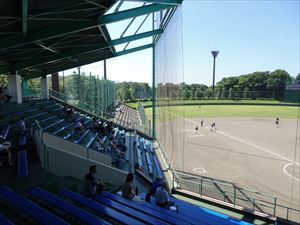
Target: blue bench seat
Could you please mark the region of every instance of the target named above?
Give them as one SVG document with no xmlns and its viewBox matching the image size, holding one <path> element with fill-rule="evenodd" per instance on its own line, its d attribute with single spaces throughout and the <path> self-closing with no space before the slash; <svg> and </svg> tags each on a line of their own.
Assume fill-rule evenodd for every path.
<svg viewBox="0 0 300 225">
<path fill-rule="evenodd" d="M 52 119 L 56 117 L 55 114 L 54 116 L 43 118 L 45 119 L 39 120 L 37 121 L 40 123 L 45 122 Z"/>
<path fill-rule="evenodd" d="M 60 119 L 62 120 L 59 120 L 47 126 L 42 128 L 44 130 L 46 130 L 59 124 L 63 122 L 64 120 L 65 119 Z"/>
<path fill-rule="evenodd" d="M 175 218 L 162 212 L 161 211 L 161 210 L 152 209 L 148 207 L 143 206 L 143 205 L 133 201 L 130 201 L 121 197 L 110 193 L 104 192 L 103 191 L 103 196 L 119 203 L 125 206 L 130 207 L 135 210 L 138 211 L 142 212 L 142 213 L 150 215 L 164 221 L 165 222 L 173 224 L 181 225 L 185 225 L 190 224 L 181 219 Z"/>
<path fill-rule="evenodd" d="M 188 216 L 195 218 L 197 214 L 198 215 L 205 215 L 208 220 L 215 221 L 219 224 L 226 224 L 245 225 L 250 225 L 251 223 L 236 219 L 224 214 L 202 207 L 182 201 L 182 200 L 171 197 L 171 200 L 175 202 L 179 207 L 181 209 L 180 212 L 181 213 Z"/>
<path fill-rule="evenodd" d="M 191 204 L 175 198 L 171 196 L 170 195 L 171 201 L 172 201 L 176 202 L 175 203 L 179 208 L 179 214 L 184 216 L 189 217 L 192 219 L 198 220 L 198 218 L 200 223 L 204 222 L 211 225 L 217 224 L 224 225 L 250 225 L 250 223 L 236 219 L 221 213 L 202 207 Z M 151 202 L 153 206 L 155 203 L 155 199 L 152 195 L 151 198 Z M 144 193 L 140 195 L 143 199 L 147 196 Z"/>
<path fill-rule="evenodd" d="M 93 225 L 101 224 L 102 225 L 107 225 L 111 223 L 109 223 L 94 215 L 80 208 L 75 206 L 70 203 L 65 201 L 54 195 L 38 187 L 29 190 L 30 193 L 35 196 L 63 211 L 85 223 Z"/>
<path fill-rule="evenodd" d="M 105 197 L 101 196 L 96 196 L 94 199 L 103 204 L 111 208 L 118 210 L 123 213 L 140 220 L 148 224 L 165 225 L 169 224 L 156 218 L 150 215 L 145 214 L 130 207 L 124 205 Z"/>
<path fill-rule="evenodd" d="M 44 112 L 40 113 L 30 116 L 26 118 L 27 120 L 32 119 L 36 117 L 38 117 L 46 114 L 49 112 Z"/>
<path fill-rule="evenodd" d="M 74 123 L 71 123 L 58 129 L 51 134 L 55 135 L 64 130 L 74 125 L 72 124 Z"/>
<path fill-rule="evenodd" d="M 90 146 L 97 137 L 98 135 L 97 131 L 94 135 L 93 133 L 93 135 L 85 146 L 87 148 L 91 147 Z"/>
<path fill-rule="evenodd" d="M 18 177 L 23 177 L 28 176 L 28 167 L 27 154 L 27 150 L 25 149 L 20 149 L 18 153 L 18 169 L 17 173 Z"/>
<path fill-rule="evenodd" d="M 13 223 L 8 219 L 1 214 L 0 215 L 0 224 L 3 225 L 13 225 Z"/>
<path fill-rule="evenodd" d="M 76 144 L 80 142 L 90 131 L 89 129 L 85 129 L 87 130 L 73 142 L 76 143 Z"/>
<path fill-rule="evenodd" d="M 140 169 L 143 167 L 142 158 L 141 152 L 139 148 L 137 148 L 137 160 L 139 168 Z"/>
<path fill-rule="evenodd" d="M 64 188 L 59 190 L 59 193 L 66 197 L 70 198 L 71 200 L 79 203 L 101 214 L 103 214 L 112 218 L 117 221 L 127 225 L 140 225 L 145 224 L 137 220 L 119 212 L 120 211 L 115 210 L 104 205 L 89 198 Z"/>
<path fill-rule="evenodd" d="M 22 196 L 18 194 L 6 186 L 2 185 L 4 186 L 0 186 L 0 196 L 1 198 L 6 200 L 9 204 L 20 210 L 40 223 L 46 225 L 67 225 L 70 224 L 66 222 L 61 219 L 50 212 L 49 212 L 36 204 Z"/>
<path fill-rule="evenodd" d="M 74 130 L 64 136 L 63 138 L 66 140 L 67 139 L 75 134 L 75 131 Z"/>
<path fill-rule="evenodd" d="M 161 171 L 159 163 L 157 158 L 153 153 L 153 160 L 155 165 L 156 171 L 158 175 L 158 176 L 163 177 L 162 171 Z"/>
<path fill-rule="evenodd" d="M 146 157 L 148 168 L 149 174 L 152 175 L 153 173 L 153 166 L 151 161 L 150 156 L 148 152 L 146 152 Z"/>
</svg>

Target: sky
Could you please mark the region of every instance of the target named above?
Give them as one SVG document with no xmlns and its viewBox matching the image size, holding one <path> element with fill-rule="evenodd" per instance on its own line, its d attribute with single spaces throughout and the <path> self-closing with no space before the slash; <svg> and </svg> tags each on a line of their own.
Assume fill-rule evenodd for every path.
<svg viewBox="0 0 300 225">
<path fill-rule="evenodd" d="M 213 58 L 210 50 L 220 50 L 216 60 L 216 81 L 220 81 L 224 76 L 236 76 L 257 71 L 273 71 L 277 69 L 284 69 L 292 76 L 296 76 L 300 71 L 300 18 L 299 14 L 300 8 L 300 0 L 279 0 L 275 1 L 267 0 L 259 0 L 244 1 L 240 0 L 224 1 L 184 0 L 182 7 L 182 33 L 178 33 L 183 39 L 184 82 L 189 83 L 200 83 L 208 85 L 212 85 L 212 76 Z M 152 49 L 142 51 L 107 60 L 107 73 L 108 79 L 119 81 L 129 81 L 146 82 L 152 84 Z M 112 39 L 119 38 L 130 19 L 107 26 Z M 103 63 L 99 62 L 82 67 L 82 71 L 103 76 Z M 124 36 L 131 35 L 145 17 L 138 17 Z M 152 18 L 149 16 L 139 33 L 151 29 Z M 151 43 L 150 38 L 132 43 L 127 47 L 133 47 L 138 44 Z M 136 6 L 131 2 L 127 2 L 122 5 L 121 10 Z M 124 44 L 116 47 L 117 51 L 123 50 Z M 68 74 L 74 70 L 64 72 Z"/>
</svg>

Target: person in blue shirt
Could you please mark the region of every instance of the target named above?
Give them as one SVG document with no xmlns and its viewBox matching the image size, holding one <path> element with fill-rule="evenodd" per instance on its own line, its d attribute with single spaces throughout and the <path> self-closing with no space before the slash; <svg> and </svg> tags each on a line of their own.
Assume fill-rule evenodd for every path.
<svg viewBox="0 0 300 225">
<path fill-rule="evenodd" d="M 151 191 L 154 196 L 155 194 L 155 193 L 158 187 L 160 187 L 162 184 L 162 178 L 159 176 L 158 175 L 154 181 L 153 180 Z"/>
</svg>

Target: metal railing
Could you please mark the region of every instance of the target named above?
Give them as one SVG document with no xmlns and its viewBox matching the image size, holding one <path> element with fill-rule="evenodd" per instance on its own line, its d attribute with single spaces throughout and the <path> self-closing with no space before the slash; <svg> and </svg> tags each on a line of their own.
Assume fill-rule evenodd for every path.
<svg viewBox="0 0 300 225">
<path fill-rule="evenodd" d="M 174 181 L 177 185 L 176 189 L 182 189 L 190 191 L 198 194 L 202 197 L 205 196 L 225 202 L 232 204 L 234 207 L 237 206 L 264 213 L 275 216 L 276 212 L 276 207 L 277 197 L 247 189 L 238 187 L 233 184 L 226 182 L 219 181 L 212 179 L 208 178 L 204 178 L 200 176 L 195 176 L 180 172 L 176 171 L 177 175 Z"/>
<path fill-rule="evenodd" d="M 47 146 L 44 141 L 43 134 L 43 130 L 38 121 L 36 119 L 35 122 L 35 126 L 34 128 L 37 133 L 39 138 L 40 138 L 42 151 L 43 151 L 43 163 L 46 174 L 46 179 L 49 185 L 51 183 L 50 176 L 49 156 L 49 150 Z M 39 156 L 40 158 L 40 155 Z"/>
<path fill-rule="evenodd" d="M 158 147 L 157 149 L 162 157 L 167 168 L 164 172 L 170 171 L 171 178 L 172 182 L 171 187 L 175 190 L 185 190 L 197 194 L 201 197 L 207 197 L 224 202 L 232 204 L 234 208 L 236 206 L 255 212 L 259 212 L 273 216 L 282 218 L 288 220 L 299 222 L 300 216 L 300 210 L 278 204 L 276 197 L 271 195 L 252 190 L 239 187 L 229 182 L 218 180 L 211 178 L 199 176 L 177 171 L 173 166 L 164 149 L 160 142 L 157 140 Z"/>
</svg>

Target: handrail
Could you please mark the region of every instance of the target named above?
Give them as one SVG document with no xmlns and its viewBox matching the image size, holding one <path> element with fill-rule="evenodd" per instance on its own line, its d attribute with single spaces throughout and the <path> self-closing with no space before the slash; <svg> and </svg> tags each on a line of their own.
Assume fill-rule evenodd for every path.
<svg viewBox="0 0 300 225">
<path fill-rule="evenodd" d="M 38 121 L 36 120 L 35 119 L 35 124 L 37 129 L 36 129 L 38 132 L 38 136 L 39 136 L 42 143 L 41 142 L 44 152 L 44 166 L 46 171 L 47 181 L 49 185 L 51 182 L 50 177 L 50 173 L 49 156 L 49 150 L 46 144 L 45 143 L 43 135 L 43 130 Z"/>
</svg>

